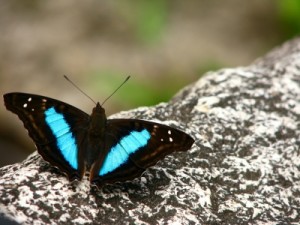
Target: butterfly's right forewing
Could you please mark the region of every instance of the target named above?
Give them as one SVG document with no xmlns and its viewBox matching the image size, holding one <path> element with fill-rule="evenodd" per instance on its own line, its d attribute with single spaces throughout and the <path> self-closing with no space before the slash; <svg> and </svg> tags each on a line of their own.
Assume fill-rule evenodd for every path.
<svg viewBox="0 0 300 225">
<path fill-rule="evenodd" d="M 84 171 L 84 161 L 83 157 L 80 157 L 80 150 L 81 143 L 84 139 L 86 130 L 88 125 L 89 115 L 70 105 L 47 97 L 36 95 L 21 93 L 9 93 L 4 95 L 4 100 L 6 108 L 16 114 L 22 121 L 30 136 L 35 143 L 39 152 L 45 160 L 56 166 L 61 170 L 67 174 L 70 180 L 82 178 Z"/>
</svg>

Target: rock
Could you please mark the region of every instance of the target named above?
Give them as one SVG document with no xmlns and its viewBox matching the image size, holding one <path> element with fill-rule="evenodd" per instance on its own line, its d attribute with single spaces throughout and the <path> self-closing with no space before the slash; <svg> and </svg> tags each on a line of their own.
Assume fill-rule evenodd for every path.
<svg viewBox="0 0 300 225">
<path fill-rule="evenodd" d="M 181 129 L 192 135 L 196 141 L 191 150 L 170 155 L 153 167 L 148 169 L 142 176 L 131 181 L 104 186 L 101 190 L 92 191 L 87 180 L 71 184 L 65 176 L 42 159 L 35 151 L 24 162 L 0 168 L 0 211 L 7 217 L 24 224 L 85 224 L 173 224 L 206 224 L 291 223 L 300 221 L 300 173 L 299 169 L 300 151 L 300 37 L 286 43 L 247 67 L 227 69 L 209 73 L 199 80 L 180 91 L 170 102 L 160 104 L 154 107 L 145 107 L 114 115 L 114 117 L 133 117 L 159 121 Z"/>
</svg>

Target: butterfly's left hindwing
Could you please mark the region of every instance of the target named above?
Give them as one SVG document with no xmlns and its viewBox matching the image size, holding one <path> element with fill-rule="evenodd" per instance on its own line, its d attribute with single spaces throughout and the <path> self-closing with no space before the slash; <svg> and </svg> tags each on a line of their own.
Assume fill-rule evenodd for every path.
<svg viewBox="0 0 300 225">
<path fill-rule="evenodd" d="M 103 161 L 98 162 L 91 172 L 91 181 L 100 186 L 105 183 L 113 183 L 117 181 L 122 181 L 134 178 L 142 174 L 145 169 L 155 164 L 169 154 L 176 151 L 186 151 L 191 147 L 194 141 L 189 135 L 179 130 L 160 124 L 143 120 L 129 119 L 116 119 L 112 120 L 108 120 L 106 129 L 105 148 L 106 155 Z"/>
<path fill-rule="evenodd" d="M 30 136 L 35 143 L 39 152 L 45 160 L 58 167 L 63 172 L 67 173 L 70 180 L 77 178 L 80 179 L 84 172 L 84 162 L 79 160 L 79 147 L 84 138 L 84 132 L 88 125 L 89 116 L 80 110 L 72 106 L 54 99 L 48 98 L 43 96 L 21 93 L 10 93 L 4 95 L 4 101 L 7 109 L 18 115 L 18 116 L 22 121 Z"/>
</svg>

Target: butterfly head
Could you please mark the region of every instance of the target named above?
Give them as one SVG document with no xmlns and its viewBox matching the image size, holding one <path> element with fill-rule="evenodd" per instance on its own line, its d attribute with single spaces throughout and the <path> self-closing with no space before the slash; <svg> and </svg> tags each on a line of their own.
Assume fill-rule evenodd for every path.
<svg viewBox="0 0 300 225">
<path fill-rule="evenodd" d="M 97 102 L 96 107 L 93 108 L 92 116 L 94 114 L 105 114 L 105 109 L 101 106 L 99 102 Z"/>
</svg>

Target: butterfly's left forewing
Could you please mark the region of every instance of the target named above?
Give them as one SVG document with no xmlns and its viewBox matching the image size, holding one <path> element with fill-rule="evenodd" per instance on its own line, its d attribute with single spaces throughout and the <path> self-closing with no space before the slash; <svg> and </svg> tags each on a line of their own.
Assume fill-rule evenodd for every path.
<svg viewBox="0 0 300 225">
<path fill-rule="evenodd" d="M 104 160 L 96 162 L 99 165 L 94 167 L 91 172 L 91 181 L 100 186 L 106 183 L 113 183 L 117 181 L 122 181 L 132 179 L 139 176 L 147 168 L 156 164 L 161 159 L 162 159 L 169 154 L 176 151 L 185 151 L 191 148 L 194 141 L 189 135 L 177 129 L 172 128 L 168 126 L 148 121 L 132 119 L 116 119 L 112 120 L 108 120 L 106 131 L 105 155 Z"/>
<path fill-rule="evenodd" d="M 89 116 L 80 110 L 70 105 L 57 100 L 42 96 L 22 93 L 9 93 L 4 95 L 4 101 L 7 109 L 18 115 L 18 116 L 22 121 L 30 136 L 35 143 L 39 152 L 45 160 L 58 167 L 67 174 L 70 180 L 81 178 L 84 172 L 84 162 L 79 160 L 79 150 L 80 142 L 84 140 L 84 135 L 88 122 Z"/>
</svg>

